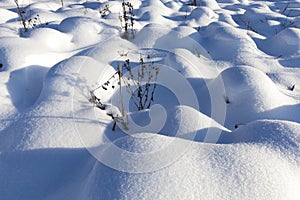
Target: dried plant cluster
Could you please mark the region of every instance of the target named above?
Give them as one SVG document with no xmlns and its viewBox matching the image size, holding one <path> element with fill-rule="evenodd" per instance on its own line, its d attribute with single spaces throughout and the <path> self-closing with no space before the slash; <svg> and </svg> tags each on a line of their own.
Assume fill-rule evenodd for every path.
<svg viewBox="0 0 300 200">
<path fill-rule="evenodd" d="M 111 13 L 110 6 L 111 5 L 107 4 L 103 7 L 101 8 L 99 8 L 99 12 L 102 18 L 104 18 Z"/>
<path fill-rule="evenodd" d="M 122 12 L 120 16 L 119 17 L 121 23 L 121 27 L 123 31 L 124 29 L 124 33 L 123 37 L 127 38 L 134 37 L 134 30 L 133 26 L 134 24 L 134 20 L 133 5 L 129 2 L 122 1 Z"/>
<path fill-rule="evenodd" d="M 153 63 L 155 62 L 145 63 L 143 58 L 140 56 L 140 61 L 138 66 L 134 70 L 131 66 L 129 59 L 125 60 L 123 64 L 121 62 L 121 68 L 111 76 L 108 80 L 91 91 L 91 97 L 90 102 L 97 104 L 101 103 L 100 99 L 99 99 L 94 95 L 94 91 L 100 89 L 105 91 L 110 89 L 114 89 L 117 87 L 113 83 L 113 79 L 116 79 L 116 75 L 118 77 L 117 86 L 124 85 L 129 95 L 130 93 L 132 103 L 136 106 L 137 110 L 149 109 L 151 105 L 154 101 L 154 96 L 157 85 L 156 83 L 159 72 L 159 67 Z M 124 72 L 128 72 L 126 75 L 124 75 Z"/>
<path fill-rule="evenodd" d="M 117 120 L 122 123 L 125 129 L 127 129 L 126 122 L 126 114 L 124 110 L 123 99 L 122 87 L 126 88 L 126 92 L 130 95 L 130 100 L 135 107 L 139 111 L 146 109 L 149 109 L 154 101 L 154 97 L 157 85 L 157 80 L 159 72 L 159 67 L 153 62 L 145 63 L 141 55 L 139 62 L 139 65 L 133 68 L 131 66 L 130 60 L 128 59 L 123 62 L 124 63 L 120 62 L 119 70 L 113 74 L 110 78 L 101 85 L 100 85 L 90 92 L 91 97 L 89 100 L 91 103 L 96 104 L 99 109 L 106 110 L 106 105 L 93 93 L 98 90 L 106 91 L 110 89 L 115 89 L 118 85 L 120 94 L 120 101 L 121 105 L 120 108 L 122 116 L 116 116 L 112 113 L 108 113 L 109 117 L 110 115 L 114 121 L 113 131 L 115 128 Z M 117 83 L 115 84 L 116 81 L 113 80 L 117 78 Z"/>
<path fill-rule="evenodd" d="M 40 18 L 39 14 L 33 17 L 29 17 L 29 19 L 26 18 L 26 11 L 25 9 L 20 7 L 18 0 L 14 0 L 14 1 L 16 5 L 17 10 L 19 17 L 20 17 L 24 32 L 28 32 L 30 29 L 34 29 L 40 26 L 47 25 L 49 24 L 47 23 L 42 23 L 41 19 Z"/>
<path fill-rule="evenodd" d="M 122 76 L 122 79 L 126 87 L 127 91 L 131 96 L 132 101 L 135 106 L 136 106 L 138 110 L 149 109 L 154 100 L 154 95 L 156 88 L 156 83 L 159 72 L 159 67 L 155 66 L 156 65 L 152 62 L 148 64 L 145 63 L 143 58 L 141 56 L 140 61 L 140 63 L 137 69 L 136 73 L 134 73 L 130 65 L 130 63 L 129 59 L 126 60 L 123 66 L 128 72 L 129 76 L 128 77 Z"/>
</svg>

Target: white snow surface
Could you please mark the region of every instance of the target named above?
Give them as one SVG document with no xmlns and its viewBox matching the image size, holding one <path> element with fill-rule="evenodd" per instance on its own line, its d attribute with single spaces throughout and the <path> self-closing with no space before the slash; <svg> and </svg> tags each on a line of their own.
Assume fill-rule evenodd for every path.
<svg viewBox="0 0 300 200">
<path fill-rule="evenodd" d="M 137 199 L 236 200 L 245 199 L 270 200 L 300 200 L 300 0 L 283 1 L 269 0 L 207 0 L 197 1 L 198 6 L 192 6 L 193 1 L 183 0 L 179 1 L 157 0 L 129 1 L 133 6 L 134 19 L 133 32 L 124 33 L 119 18 L 122 14 L 122 1 L 98 1 L 70 0 L 61 5 L 61 1 L 46 1 L 28 0 L 18 1 L 24 19 L 31 24 L 25 32 L 14 0 L 0 1 L 0 199 L 7 200 L 16 199 L 112 199 L 133 200 Z M 114 122 L 109 114 L 118 117 L 123 114 L 116 71 L 128 58 L 133 69 L 137 69 L 141 55 L 146 64 L 160 67 L 154 99 L 154 105 L 143 111 L 137 111 L 123 83 L 122 91 L 125 101 L 126 118 L 117 118 L 116 131 L 112 130 Z M 106 110 L 102 110 L 89 102 L 90 91 L 100 86 L 94 93 L 106 106 Z M 110 11 L 100 16 L 106 5 Z M 128 130 L 123 125 L 122 120 L 126 120 Z M 100 87 L 109 80 L 109 84 Z"/>
</svg>

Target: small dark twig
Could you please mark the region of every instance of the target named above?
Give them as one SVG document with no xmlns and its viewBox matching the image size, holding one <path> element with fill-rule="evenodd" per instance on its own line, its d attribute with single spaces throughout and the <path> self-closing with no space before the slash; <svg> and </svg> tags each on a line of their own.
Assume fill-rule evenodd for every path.
<svg viewBox="0 0 300 200">
<path fill-rule="evenodd" d="M 226 104 L 230 104 L 231 103 L 228 97 L 229 96 L 224 96 L 224 99 Z"/>
<path fill-rule="evenodd" d="M 289 7 L 289 3 L 287 3 L 287 4 L 283 10 L 282 10 L 281 14 L 284 14 L 288 8 Z"/>
<path fill-rule="evenodd" d="M 290 87 L 288 87 L 288 90 L 293 91 L 294 91 L 295 87 L 295 84 L 294 84 Z"/>
</svg>

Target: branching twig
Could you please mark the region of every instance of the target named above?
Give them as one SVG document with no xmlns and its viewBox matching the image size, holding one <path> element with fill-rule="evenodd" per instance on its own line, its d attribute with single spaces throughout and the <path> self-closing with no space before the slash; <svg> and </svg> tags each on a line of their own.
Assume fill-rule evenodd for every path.
<svg viewBox="0 0 300 200">
<path fill-rule="evenodd" d="M 125 35 L 125 37 L 129 38 L 129 35 L 130 33 L 133 38 L 134 36 L 134 30 L 133 26 L 134 24 L 134 20 L 133 5 L 129 2 L 122 1 L 122 9 L 123 9 L 122 13 L 119 17 L 121 24 L 121 28 L 124 29 Z"/>
<path fill-rule="evenodd" d="M 111 83 L 111 79 L 115 78 L 115 75 L 118 75 L 118 81 L 120 96 L 121 112 L 121 116 L 116 116 L 110 115 L 114 121 L 113 131 L 115 129 L 117 121 L 123 124 L 124 129 L 128 129 L 126 122 L 126 116 L 124 108 L 123 99 L 123 92 L 122 87 L 124 83 L 126 90 L 131 96 L 131 100 L 138 110 L 142 110 L 146 108 L 149 109 L 153 101 L 154 103 L 154 95 L 157 84 L 156 84 L 159 71 L 159 67 L 155 66 L 153 62 L 146 64 L 141 55 L 140 60 L 140 64 L 137 69 L 136 73 L 134 73 L 130 65 L 129 59 L 125 60 L 124 65 L 120 62 L 118 71 L 113 74 L 106 82 L 92 90 L 90 92 L 91 97 L 89 101 L 97 105 L 101 109 L 105 109 L 105 104 L 102 104 L 101 101 L 94 93 L 97 89 L 108 90 L 108 88 Z M 129 77 L 124 76 L 123 71 L 124 69 L 128 71 Z M 113 84 L 112 86 L 113 90 L 114 88 Z M 137 91 L 136 93 L 133 91 Z"/>
<path fill-rule="evenodd" d="M 22 10 L 21 9 L 19 5 L 19 4 L 18 0 L 14 0 L 15 4 L 16 4 L 17 10 L 18 13 L 20 18 L 21 18 L 22 24 L 24 28 L 24 31 L 27 32 L 28 30 L 27 23 L 26 25 L 26 20 L 24 14 L 25 12 Z"/>
<path fill-rule="evenodd" d="M 256 33 L 258 33 L 258 31 L 256 31 L 251 25 L 250 27 L 250 22 L 248 22 L 244 21 L 241 17 L 239 17 L 240 21 L 250 30 Z"/>
</svg>

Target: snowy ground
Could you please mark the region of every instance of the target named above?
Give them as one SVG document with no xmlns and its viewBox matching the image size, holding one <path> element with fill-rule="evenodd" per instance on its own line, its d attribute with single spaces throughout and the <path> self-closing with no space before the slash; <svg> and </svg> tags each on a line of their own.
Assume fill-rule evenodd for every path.
<svg viewBox="0 0 300 200">
<path fill-rule="evenodd" d="M 130 1 L 133 6 L 134 23 L 127 33 L 121 27 L 122 1 L 64 1 L 63 7 L 60 1 L 49 1 L 25 0 L 19 1 L 19 7 L 25 22 L 26 32 L 13 0 L 2 0 L 0 4 L 0 160 L 0 199 L 185 199 L 258 199 L 299 200 L 300 194 L 300 1 L 252 0 L 207 0 L 197 1 L 198 6 L 192 6 L 189 0 L 136 0 Z M 141 55 L 146 64 L 160 68 L 153 104 L 149 110 L 137 112 L 123 84 L 122 90 L 128 121 L 128 130 L 118 121 L 116 131 L 112 131 L 113 121 L 107 114 L 120 112 L 121 108 L 119 87 L 115 78 L 111 79 L 106 91 L 102 86 L 94 92 L 108 108 L 101 110 L 89 101 L 90 91 L 105 83 L 119 68 L 119 64 L 129 59 L 133 69 L 138 69 Z"/>
</svg>

